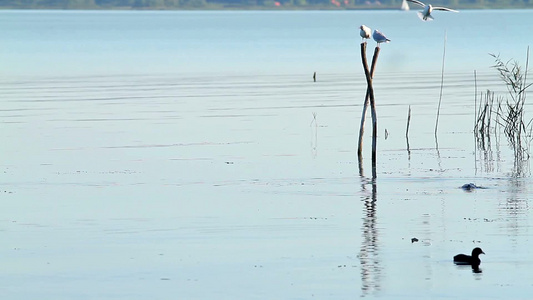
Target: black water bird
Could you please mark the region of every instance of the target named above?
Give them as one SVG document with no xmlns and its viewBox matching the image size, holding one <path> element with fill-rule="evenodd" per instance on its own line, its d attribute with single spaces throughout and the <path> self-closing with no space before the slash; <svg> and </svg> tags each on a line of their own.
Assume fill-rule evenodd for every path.
<svg viewBox="0 0 533 300">
<path fill-rule="evenodd" d="M 461 188 L 462 189 L 466 191 L 470 192 L 477 189 L 487 189 L 487 187 L 479 186 L 478 186 L 473 183 L 469 183 L 462 185 Z"/>
<path fill-rule="evenodd" d="M 485 254 L 481 248 L 477 247 L 472 250 L 472 256 L 468 255 L 462 254 L 455 255 L 453 259 L 455 264 L 460 265 L 470 265 L 474 268 L 476 268 L 480 265 L 481 261 L 480 262 L 479 255 L 481 254 Z"/>
<path fill-rule="evenodd" d="M 461 186 L 462 189 L 467 191 L 471 191 L 477 188 L 477 186 L 473 183 L 468 183 Z"/>
</svg>

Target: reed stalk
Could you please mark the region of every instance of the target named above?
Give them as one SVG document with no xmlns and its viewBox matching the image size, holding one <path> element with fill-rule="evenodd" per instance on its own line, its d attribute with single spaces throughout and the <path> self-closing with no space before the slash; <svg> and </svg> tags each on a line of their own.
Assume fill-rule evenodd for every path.
<svg viewBox="0 0 533 300">
<path fill-rule="evenodd" d="M 480 102 L 478 106 L 476 100 L 476 120 L 474 128 L 474 132 L 477 142 L 477 147 L 481 149 L 488 157 L 492 157 L 491 152 L 491 138 L 494 137 L 496 142 L 496 147 L 499 147 L 498 135 L 501 129 L 507 139 L 508 143 L 514 154 L 515 164 L 514 176 L 522 176 L 525 171 L 524 164 L 530 157 L 530 145 L 533 139 L 533 118 L 527 123 L 525 113 L 526 91 L 531 85 L 527 83 L 527 79 L 529 64 L 529 48 L 528 46 L 525 67 L 524 69 L 517 61 L 503 61 L 498 55 L 490 54 L 495 60 L 495 65 L 491 66 L 497 70 L 507 89 L 507 93 L 508 97 L 496 96 L 495 93 L 489 90 L 485 93 L 481 93 Z M 476 81 L 476 73 L 474 73 Z"/>
<path fill-rule="evenodd" d="M 408 113 L 406 129 L 406 133 L 405 134 L 407 146 L 407 151 L 410 152 L 409 139 L 409 132 L 411 116 L 411 107 L 409 104 Z"/>
<path fill-rule="evenodd" d="M 444 72 L 445 60 L 446 50 L 447 34 L 445 30 L 444 42 L 443 55 L 442 59 L 441 76 L 440 92 L 438 105 L 436 119 L 434 134 L 436 143 L 437 143 L 437 135 L 438 127 L 440 112 L 441 103 L 443 91 Z"/>
</svg>

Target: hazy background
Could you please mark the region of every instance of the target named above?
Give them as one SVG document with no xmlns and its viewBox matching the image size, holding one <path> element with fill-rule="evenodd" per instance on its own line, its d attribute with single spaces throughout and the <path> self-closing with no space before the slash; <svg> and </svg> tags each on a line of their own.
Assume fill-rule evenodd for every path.
<svg viewBox="0 0 533 300">
<path fill-rule="evenodd" d="M 17 1 L 5 0 L 0 0 L 0 7 L 11 8 L 33 8 L 74 9 L 183 9 L 270 9 L 280 10 L 287 9 L 293 10 L 298 9 L 399 9 L 402 2 L 401 0 L 21 0 Z M 443 5 L 449 7 L 464 9 L 465 8 L 529 8 L 533 7 L 533 2 L 530 0 L 516 0 L 512 1 L 500 0 L 435 0 L 430 3 L 436 6 Z M 416 7 L 414 4 L 410 4 L 411 8 Z"/>
</svg>

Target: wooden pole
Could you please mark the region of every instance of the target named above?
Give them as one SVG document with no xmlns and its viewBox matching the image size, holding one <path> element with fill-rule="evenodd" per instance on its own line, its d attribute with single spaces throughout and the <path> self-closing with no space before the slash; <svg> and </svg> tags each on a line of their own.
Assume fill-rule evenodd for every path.
<svg viewBox="0 0 533 300">
<path fill-rule="evenodd" d="M 372 177 L 374 180 L 377 176 L 376 168 L 377 156 L 377 115 L 373 90 L 372 84 L 373 74 L 374 69 L 376 64 L 380 49 L 379 44 L 375 49 L 373 58 L 372 63 L 372 69 L 370 74 L 370 87 L 371 91 L 370 96 L 370 101 L 372 120 L 373 124 L 372 137 Z M 368 84 L 368 79 L 367 82 Z"/>
<path fill-rule="evenodd" d="M 367 84 L 367 90 L 366 92 L 360 129 L 359 141 L 358 146 L 358 154 L 360 173 L 362 176 L 362 136 L 364 132 L 364 125 L 367 107 L 369 102 L 370 104 L 372 119 L 373 128 L 372 135 L 372 177 L 376 179 L 376 164 L 377 136 L 377 116 L 375 107 L 374 90 L 373 92 L 372 80 L 374 73 L 375 67 L 379 54 L 380 48 L 376 46 L 373 56 L 371 70 L 369 70 L 367 61 L 366 56 L 366 41 L 361 44 L 361 52 L 362 62 L 365 73 Z"/>
<path fill-rule="evenodd" d="M 370 91 L 369 90 L 369 86 L 367 85 L 366 95 L 365 96 L 365 100 L 363 106 L 361 121 L 360 126 L 358 146 L 358 154 L 359 172 L 360 176 L 363 176 L 362 158 L 362 151 L 363 137 L 365 120 L 367 107 L 368 107 Z M 366 49 L 367 43 L 362 41 L 361 46 L 361 55 L 363 67 L 366 75 L 368 70 L 368 66 L 366 58 Z"/>
<path fill-rule="evenodd" d="M 361 162 L 362 159 L 362 152 L 363 138 L 366 115 L 367 108 L 370 100 L 370 90 L 368 86 L 367 88 L 362 114 L 360 126 L 358 144 L 358 157 Z M 374 55 L 372 61 L 370 72 L 370 77 L 373 78 L 374 76 L 375 68 L 379 52 L 379 46 L 375 50 Z M 366 60 L 366 42 L 361 43 L 361 53 L 363 61 L 363 65 L 366 73 L 368 66 Z"/>
</svg>

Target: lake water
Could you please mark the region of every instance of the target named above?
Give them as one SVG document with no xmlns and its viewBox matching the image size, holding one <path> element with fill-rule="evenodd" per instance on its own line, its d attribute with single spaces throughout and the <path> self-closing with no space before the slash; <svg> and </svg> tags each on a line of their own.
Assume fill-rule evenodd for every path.
<svg viewBox="0 0 533 300">
<path fill-rule="evenodd" d="M 532 256 L 531 176 L 527 162 L 519 173 L 504 136 L 489 160 L 477 147 L 473 134 L 475 91 L 493 90 L 505 93 L 488 52 L 525 63 L 527 47 L 532 43 L 533 11 L 492 11 L 435 12 L 433 22 L 421 23 L 414 11 L 196 12 L 0 11 L 0 127 L 1 149 L 0 232 L 2 267 L 0 294 L 3 299 L 342 299 L 361 297 L 384 299 L 529 299 L 533 297 Z M 382 30 L 393 42 L 382 45 L 374 82 L 379 123 L 377 180 L 370 180 L 370 121 L 367 125 L 362 177 L 356 160 L 357 135 L 366 85 L 361 64 L 358 27 L 361 23 Z M 481 274 L 452 264 L 453 254 L 468 253 L 476 246 L 483 248 Z M 435 115 L 440 93 L 442 54 L 446 35 L 445 75 L 437 146 L 434 136 Z M 488 188 L 468 192 L 458 188 L 469 181 Z M 405 136 L 408 107 L 412 108 L 408 152 Z"/>
</svg>

